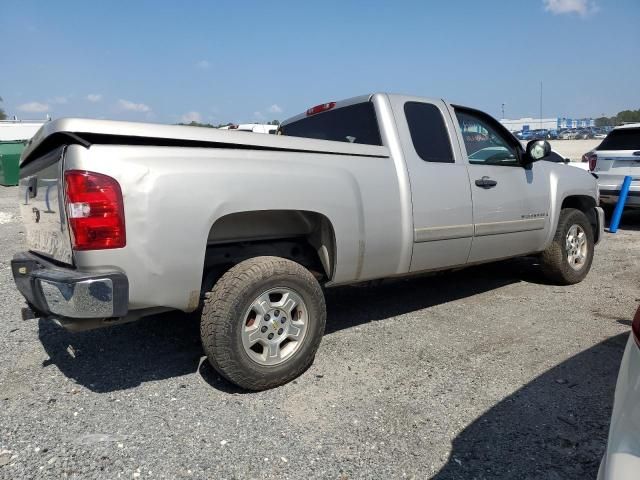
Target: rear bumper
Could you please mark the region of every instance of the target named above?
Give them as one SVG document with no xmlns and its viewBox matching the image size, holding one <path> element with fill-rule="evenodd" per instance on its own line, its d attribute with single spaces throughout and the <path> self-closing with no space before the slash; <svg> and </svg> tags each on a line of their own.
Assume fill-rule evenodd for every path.
<svg viewBox="0 0 640 480">
<path fill-rule="evenodd" d="M 14 280 L 18 289 L 33 309 L 43 316 L 77 319 L 121 317 L 127 314 L 128 306 L 128 279 L 122 272 L 99 273 L 95 272 L 84 272 L 68 268 L 62 268 L 34 254 L 25 252 L 15 255 L 11 263 Z"/>
<path fill-rule="evenodd" d="M 618 200 L 622 184 L 622 176 L 617 179 L 608 178 L 605 175 L 599 174 L 599 179 L 600 203 L 607 205 L 615 205 Z M 626 206 L 640 206 L 640 179 L 635 178 L 632 182 L 627 197 Z"/>
<path fill-rule="evenodd" d="M 619 197 L 620 189 L 615 190 L 609 189 L 600 190 L 600 203 L 606 205 L 613 205 L 617 204 Z M 640 206 L 640 190 L 629 190 L 625 206 L 634 207 Z"/>
</svg>

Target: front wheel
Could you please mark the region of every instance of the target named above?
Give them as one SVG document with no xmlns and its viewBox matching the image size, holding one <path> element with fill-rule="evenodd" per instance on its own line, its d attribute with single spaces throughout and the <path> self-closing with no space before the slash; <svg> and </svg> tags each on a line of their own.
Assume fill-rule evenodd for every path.
<svg viewBox="0 0 640 480">
<path fill-rule="evenodd" d="M 253 390 L 263 390 L 284 384 L 300 375 L 312 362 L 323 335 L 326 321 L 326 308 L 321 287 L 311 273 L 301 265 L 283 258 L 265 256 L 246 260 L 233 267 L 220 278 L 206 298 L 201 320 L 201 337 L 204 349 L 210 363 L 224 377 L 242 388 Z"/>
<path fill-rule="evenodd" d="M 553 242 L 541 255 L 541 261 L 543 272 L 552 282 L 563 285 L 568 285 L 581 282 L 586 276 L 591 268 L 594 252 L 594 239 L 593 228 L 585 214 L 581 211 L 576 209 L 562 209 Z"/>
</svg>

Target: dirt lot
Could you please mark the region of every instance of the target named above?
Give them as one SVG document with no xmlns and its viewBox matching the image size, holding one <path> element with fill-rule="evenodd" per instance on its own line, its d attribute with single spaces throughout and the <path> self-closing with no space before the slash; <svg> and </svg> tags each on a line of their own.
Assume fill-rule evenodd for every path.
<svg viewBox="0 0 640 480">
<path fill-rule="evenodd" d="M 0 345 L 0 478 L 260 478 L 331 479 L 389 478 L 481 479 L 488 478 L 567 479 L 594 478 L 604 448 L 617 371 L 633 312 L 640 299 L 640 214 L 626 215 L 621 230 L 598 247 L 591 274 L 579 285 L 564 288 L 543 283 L 534 259 L 521 259 L 445 274 L 387 283 L 374 287 L 351 287 L 327 291 L 328 328 L 314 365 L 299 379 L 283 387 L 262 393 L 243 393 L 218 377 L 202 358 L 197 324 L 179 315 L 166 315 L 110 329 L 71 335 L 45 320 L 20 320 L 22 300 L 13 286 L 8 261 L 24 247 L 14 188 L 0 188 L 0 314 L 3 341 Z"/>
<path fill-rule="evenodd" d="M 581 161 L 582 155 L 590 151 L 599 145 L 603 141 L 600 139 L 589 139 L 585 140 L 551 140 L 550 142 L 552 149 L 562 155 L 563 157 L 568 158 L 572 161 Z"/>
</svg>

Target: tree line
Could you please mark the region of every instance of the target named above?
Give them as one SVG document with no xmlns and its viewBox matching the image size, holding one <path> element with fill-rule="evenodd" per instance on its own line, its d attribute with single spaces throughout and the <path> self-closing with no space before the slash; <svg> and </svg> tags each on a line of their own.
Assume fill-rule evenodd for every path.
<svg viewBox="0 0 640 480">
<path fill-rule="evenodd" d="M 606 117 L 606 116 L 595 118 L 595 126 L 614 126 L 629 122 L 640 122 L 640 109 L 636 110 L 626 110 L 619 112 L 615 115 L 611 117 Z"/>
</svg>

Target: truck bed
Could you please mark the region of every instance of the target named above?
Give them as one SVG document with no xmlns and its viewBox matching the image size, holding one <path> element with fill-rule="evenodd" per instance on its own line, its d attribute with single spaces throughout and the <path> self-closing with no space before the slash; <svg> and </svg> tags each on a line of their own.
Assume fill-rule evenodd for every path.
<svg viewBox="0 0 640 480">
<path fill-rule="evenodd" d="M 389 157 L 389 151 L 386 147 L 380 146 L 272 135 L 268 135 L 211 128 L 146 123 L 74 118 L 63 118 L 45 124 L 30 141 L 21 158 L 21 167 L 25 167 L 31 160 L 48 152 L 60 145 L 75 143 L 89 145 L 102 144 L 163 146 L 219 148 L 235 148 L 278 151 L 296 151 L 308 153 L 322 153 L 382 157 Z"/>
</svg>

